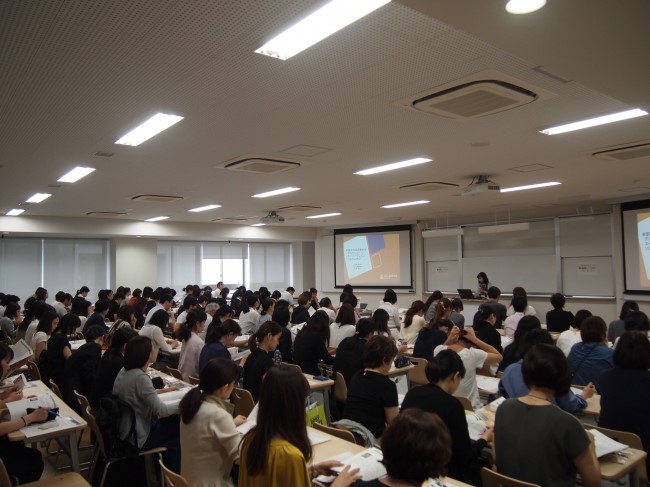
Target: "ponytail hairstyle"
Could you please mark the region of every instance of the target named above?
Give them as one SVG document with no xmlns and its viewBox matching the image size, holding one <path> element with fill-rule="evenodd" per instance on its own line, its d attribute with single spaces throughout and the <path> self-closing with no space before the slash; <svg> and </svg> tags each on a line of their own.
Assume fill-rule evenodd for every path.
<svg viewBox="0 0 650 487">
<path fill-rule="evenodd" d="M 424 306 L 424 302 L 420 300 L 417 300 L 412 303 L 410 308 L 406 312 L 404 320 L 404 328 L 407 328 L 411 326 L 414 317 L 417 313 L 425 311 Z"/>
<path fill-rule="evenodd" d="M 462 360 L 456 352 L 450 349 L 447 349 L 442 351 L 432 359 L 429 359 L 425 368 L 425 374 L 430 383 L 435 383 L 448 378 L 458 372 L 462 378 L 464 378 L 466 371 Z"/>
<path fill-rule="evenodd" d="M 267 314 L 269 308 L 273 306 L 275 302 L 272 298 L 268 297 L 270 298 L 265 298 L 262 302 L 261 306 L 262 310 L 260 314 L 263 316 Z"/>
<path fill-rule="evenodd" d="M 282 329 L 280 325 L 272 321 L 268 321 L 263 323 L 260 327 L 258 331 L 251 335 L 248 344 L 251 352 L 255 351 L 259 346 L 267 335 L 270 333 L 272 336 L 277 335 L 282 333 Z"/>
<path fill-rule="evenodd" d="M 188 312 L 186 318 L 186 322 L 182 324 L 178 331 L 178 337 L 183 341 L 187 342 L 190 338 L 193 330 L 195 332 L 196 327 L 199 323 L 207 321 L 207 314 L 202 310 L 193 310 Z"/>
<path fill-rule="evenodd" d="M 200 372 L 198 386 L 193 388 L 184 396 L 179 405 L 180 415 L 184 424 L 189 424 L 197 413 L 206 397 L 213 394 L 217 390 L 225 385 L 231 384 L 237 379 L 239 372 L 237 365 L 233 361 L 222 358 L 215 358 L 208 361 Z"/>
<path fill-rule="evenodd" d="M 445 319 L 444 316 L 447 311 L 451 309 L 451 301 L 447 298 L 441 298 L 437 304 L 436 303 L 434 321 L 442 321 Z"/>
<path fill-rule="evenodd" d="M 242 304 L 242 313 L 248 313 L 250 310 L 250 308 L 254 307 L 257 302 L 259 302 L 259 297 L 255 294 L 251 294 L 247 296 L 245 300 Z"/>
<path fill-rule="evenodd" d="M 213 321 L 208 328 L 205 342 L 206 344 L 219 342 L 222 337 L 230 334 L 234 334 L 238 336 L 241 332 L 241 328 L 239 324 L 231 318 L 221 323 Z"/>
</svg>

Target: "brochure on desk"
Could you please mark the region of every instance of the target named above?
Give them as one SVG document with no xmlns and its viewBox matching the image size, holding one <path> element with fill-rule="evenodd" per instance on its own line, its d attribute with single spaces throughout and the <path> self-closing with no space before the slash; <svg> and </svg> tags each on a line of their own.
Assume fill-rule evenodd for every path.
<svg viewBox="0 0 650 487">
<path fill-rule="evenodd" d="M 362 451 L 356 454 L 345 452 L 331 458 L 331 460 L 338 460 L 344 465 L 340 467 L 333 467 L 332 470 L 339 473 L 343 470 L 346 465 L 350 465 L 352 469 L 359 468 L 359 474 L 362 475 L 362 480 L 367 481 L 376 479 L 387 474 L 386 469 L 382 463 L 383 455 L 380 449 L 374 447 Z"/>
<path fill-rule="evenodd" d="M 47 394 L 44 394 L 35 396 L 16 401 L 6 403 L 9 413 L 10 419 L 16 419 L 25 416 L 28 408 L 34 409 L 43 408 L 56 408 L 57 406 L 56 402 L 53 397 Z"/>
<path fill-rule="evenodd" d="M 15 364 L 23 360 L 31 358 L 33 354 L 33 350 L 29 346 L 23 339 L 14 344 L 9 346 L 14 351 L 14 356 L 9 364 L 10 366 Z"/>
</svg>

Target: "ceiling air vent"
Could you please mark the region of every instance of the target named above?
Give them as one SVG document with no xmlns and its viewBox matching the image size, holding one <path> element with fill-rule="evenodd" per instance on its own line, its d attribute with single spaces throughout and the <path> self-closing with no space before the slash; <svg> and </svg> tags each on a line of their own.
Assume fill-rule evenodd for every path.
<svg viewBox="0 0 650 487">
<path fill-rule="evenodd" d="M 458 187 L 458 184 L 441 182 L 435 181 L 418 183 L 398 187 L 401 189 L 405 189 L 421 191 L 429 192 Z"/>
<path fill-rule="evenodd" d="M 146 194 L 140 194 L 131 197 L 131 200 L 138 201 L 150 202 L 159 203 L 165 203 L 179 201 L 183 199 L 183 197 L 179 196 L 162 195 Z"/>
<path fill-rule="evenodd" d="M 593 156 L 601 159 L 619 161 L 641 158 L 650 156 L 650 143 L 642 143 L 640 144 L 630 145 L 599 151 L 592 154 Z"/>
<path fill-rule="evenodd" d="M 225 162 L 214 167 L 217 168 L 238 171 L 249 173 L 272 174 L 298 168 L 302 165 L 300 162 L 259 155 L 260 154 L 248 154 Z"/>
<path fill-rule="evenodd" d="M 287 206 L 278 208 L 279 211 L 285 211 L 304 212 L 323 209 L 319 206 L 296 205 L 291 205 L 293 206 Z"/>
<path fill-rule="evenodd" d="M 119 212 L 99 211 L 93 211 L 85 213 L 87 216 L 103 218 L 116 218 L 121 217 L 127 215 L 127 213 L 123 212 Z"/>
</svg>

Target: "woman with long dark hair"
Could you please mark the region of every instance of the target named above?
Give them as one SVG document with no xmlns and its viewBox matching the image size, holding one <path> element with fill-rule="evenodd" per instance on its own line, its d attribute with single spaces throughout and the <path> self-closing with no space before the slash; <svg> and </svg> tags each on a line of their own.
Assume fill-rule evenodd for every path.
<svg viewBox="0 0 650 487">
<path fill-rule="evenodd" d="M 425 324 L 424 315 L 425 311 L 424 302 L 420 300 L 415 300 L 405 314 L 404 322 L 401 327 L 401 335 L 403 339 L 407 341 L 408 344 L 415 344 L 419 332 Z"/>
<path fill-rule="evenodd" d="M 278 345 L 282 332 L 280 325 L 271 321 L 263 324 L 258 331 L 251 336 L 249 340 L 249 348 L 252 352 L 248 357 L 244 366 L 243 379 L 243 387 L 249 391 L 255 401 L 257 401 L 264 376 L 274 365 L 272 355 Z"/>
<path fill-rule="evenodd" d="M 329 319 L 328 315 L 323 311 L 318 310 L 307 321 L 305 325 L 296 336 L 293 355 L 294 362 L 300 366 L 304 373 L 315 375 L 319 375 L 320 372 L 318 367 L 319 361 L 329 365 L 333 365 L 333 358 L 328 351 L 328 345 L 330 336 Z"/>
<path fill-rule="evenodd" d="M 207 334 L 205 344 L 201 351 L 199 359 L 199 373 L 210 360 L 217 358 L 222 358 L 227 360 L 231 360 L 231 355 L 228 348 L 234 346 L 235 341 L 241 332 L 241 328 L 237 322 L 231 319 L 229 319 L 219 325 L 212 327 Z"/>
<path fill-rule="evenodd" d="M 181 324 L 178 332 L 178 336 L 183 342 L 179 362 L 179 368 L 184 380 L 188 381 L 190 376 L 194 377 L 198 377 L 199 373 L 199 360 L 201 352 L 204 346 L 204 342 L 198 335 L 203 331 L 207 315 L 202 309 L 194 309 L 187 314 L 185 323 Z"/>
<path fill-rule="evenodd" d="M 339 308 L 335 322 L 329 325 L 330 331 L 330 337 L 329 346 L 332 348 L 337 348 L 342 340 L 346 338 L 354 335 L 356 319 L 354 309 L 351 305 L 346 303 Z M 327 313 L 324 309 L 323 312 Z"/>
</svg>

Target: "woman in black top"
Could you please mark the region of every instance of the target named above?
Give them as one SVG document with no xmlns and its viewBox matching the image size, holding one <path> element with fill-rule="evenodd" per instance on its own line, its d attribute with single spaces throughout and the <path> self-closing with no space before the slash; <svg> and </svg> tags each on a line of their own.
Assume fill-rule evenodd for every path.
<svg viewBox="0 0 650 487">
<path fill-rule="evenodd" d="M 298 305 L 293 310 L 290 322 L 293 324 L 299 324 L 307 322 L 310 317 L 308 309 L 311 297 L 310 293 L 301 293 L 298 298 Z"/>
<path fill-rule="evenodd" d="M 262 381 L 265 374 L 274 364 L 272 354 L 277 347 L 282 333 L 282 328 L 276 323 L 271 321 L 263 323 L 257 332 L 252 335 L 249 341 L 249 347 L 252 353 L 248 356 L 244 366 L 243 381 L 243 387 L 249 391 L 253 397 L 254 401 L 257 402 Z"/>
<path fill-rule="evenodd" d="M 477 442 L 470 441 L 467 421 L 464 409 L 460 402 L 453 395 L 458 388 L 462 379 L 465 375 L 465 368 L 461 359 L 456 352 L 449 350 L 443 350 L 434 358 L 429 361 L 425 370 L 426 376 L 430 383 L 410 390 L 406 395 L 402 404 L 402 412 L 415 408 L 437 414 L 448 428 L 451 436 L 451 461 L 449 465 L 449 476 L 476 485 L 480 485 L 480 471 L 482 466 L 479 461 L 479 456 L 481 451 L 491 439 L 492 430 L 488 429 Z"/>
<path fill-rule="evenodd" d="M 74 394 L 74 390 L 87 397 L 89 396 L 98 371 L 98 367 L 101 361 L 104 332 L 100 326 L 94 325 L 89 328 L 85 336 L 86 343 L 76 350 L 66 362 L 64 369 L 68 384 L 67 389 L 68 396 L 64 398 L 65 402 L 79 414 L 83 414 L 79 402 Z"/>
<path fill-rule="evenodd" d="M 495 329 L 496 315 L 492 307 L 485 303 L 484 303 L 479 306 L 477 313 L 475 315 L 473 327 L 477 337 L 497 350 L 501 355 L 503 352 L 500 333 Z"/>
<path fill-rule="evenodd" d="M 523 358 L 524 346 L 524 338 L 530 330 L 537 329 L 541 329 L 541 325 L 539 319 L 535 316 L 525 316 L 520 319 L 513 338 L 513 342 L 506 346 L 503 352 L 503 359 L 498 366 L 498 371 L 504 371 L 507 367 Z"/>
<path fill-rule="evenodd" d="M 565 311 L 563 309 L 566 302 L 565 296 L 559 293 L 555 293 L 551 296 L 550 301 L 554 309 L 547 312 L 546 317 L 547 330 L 550 332 L 562 332 L 568 330 L 574 323 L 574 316 L 571 312 Z"/>
<path fill-rule="evenodd" d="M 333 365 L 333 358 L 329 353 L 327 347 L 330 332 L 329 323 L 329 317 L 322 309 L 314 313 L 307 321 L 305 325 L 296 336 L 293 355 L 294 362 L 300 366 L 304 373 L 315 375 L 320 375 L 318 365 L 321 361 L 329 365 Z"/>
<path fill-rule="evenodd" d="M 354 374 L 363 368 L 363 352 L 368 339 L 376 332 L 377 328 L 376 324 L 370 319 L 366 318 L 362 318 L 355 324 L 356 332 L 354 336 L 343 339 L 339 345 L 336 355 L 334 359 L 333 370 L 342 374 L 348 386 Z"/>
<path fill-rule="evenodd" d="M 90 396 L 88 397 L 90 404 L 94 407 L 98 405 L 101 398 L 111 394 L 115 380 L 119 372 L 124 367 L 124 354 L 127 342 L 132 338 L 139 335 L 136 331 L 128 327 L 124 327 L 117 330 L 112 338 L 110 348 L 102 355 L 95 380 L 92 386 Z"/>
<path fill-rule="evenodd" d="M 276 302 L 271 319 L 282 327 L 282 335 L 278 347 L 281 357 L 281 362 L 293 363 L 293 351 L 292 353 L 293 342 L 290 330 L 288 326 L 290 317 L 290 312 L 286 301 Z"/>
</svg>

